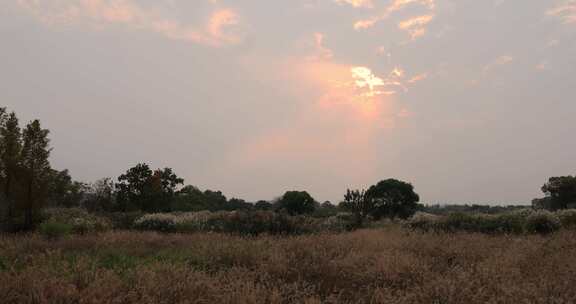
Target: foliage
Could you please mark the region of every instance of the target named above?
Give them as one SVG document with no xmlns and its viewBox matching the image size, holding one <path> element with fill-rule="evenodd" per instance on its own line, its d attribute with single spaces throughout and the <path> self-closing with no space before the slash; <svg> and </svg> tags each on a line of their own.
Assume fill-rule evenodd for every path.
<svg viewBox="0 0 576 304">
<path fill-rule="evenodd" d="M 113 227 L 108 219 L 91 214 L 85 210 L 80 208 L 49 208 L 44 210 L 45 222 L 55 222 L 65 224 L 72 227 L 72 232 L 79 234 L 95 233 L 109 230 Z"/>
<path fill-rule="evenodd" d="M 163 214 L 158 213 L 154 214 L 147 214 L 138 219 L 134 223 L 134 228 L 141 230 L 149 231 L 166 232 L 176 232 L 177 219 L 170 214 Z"/>
<path fill-rule="evenodd" d="M 420 210 L 422 212 L 438 215 L 447 215 L 451 213 L 466 213 L 489 214 L 500 214 L 509 212 L 520 209 L 525 209 L 529 206 L 521 205 L 508 205 L 504 206 L 496 205 L 494 206 L 490 205 L 468 204 L 453 204 L 441 205 L 438 204 L 434 205 L 426 205 L 421 207 Z"/>
<path fill-rule="evenodd" d="M 276 209 L 287 213 L 290 215 L 299 215 L 312 213 L 316 208 L 317 203 L 308 192 L 304 191 L 287 191 L 276 203 Z"/>
<path fill-rule="evenodd" d="M 24 131 L 20 129 L 18 120 L 14 112 L 7 114 L 6 109 L 1 107 L 0 112 L 0 190 L 4 199 L 0 203 L 4 204 L 3 208 L 6 209 L 6 225 L 11 230 L 19 225 L 25 229 L 31 229 L 36 223 L 40 209 L 44 206 L 50 194 L 50 184 L 53 178 L 49 160 L 50 151 L 48 135 L 50 131 L 42 128 L 39 121 L 35 120 L 26 125 Z"/>
<path fill-rule="evenodd" d="M 561 210 L 556 212 L 557 215 L 560 221 L 563 228 L 572 229 L 576 228 L 576 209 L 567 209 L 565 210 Z"/>
<path fill-rule="evenodd" d="M 0 255 L 5 272 L 0 270 L 0 297 L 5 304 L 24 303 L 246 303 L 448 303 L 480 304 L 485 303 L 575 303 L 576 297 L 573 282 L 576 264 L 572 262 L 576 253 L 576 231 L 564 231 L 544 237 L 524 235 L 512 237 L 504 235 L 489 236 L 475 233 L 439 234 L 410 233 L 402 229 L 391 227 L 387 229 L 361 230 L 340 234 L 325 233 L 283 238 L 272 236 L 247 237 L 212 233 L 174 234 L 116 231 L 88 237 L 72 236 L 57 242 L 34 235 L 12 235 L 0 237 Z"/>
<path fill-rule="evenodd" d="M 344 200 L 341 204 L 342 209 L 350 212 L 354 214 L 355 218 L 355 224 L 357 227 L 361 227 L 368 215 L 374 212 L 376 207 L 375 200 L 372 199 L 367 195 L 365 190 L 352 190 L 348 189 L 344 197 Z"/>
<path fill-rule="evenodd" d="M 406 221 L 405 226 L 411 229 L 424 231 L 426 232 L 438 229 L 438 224 L 439 216 L 423 212 L 416 212 L 413 216 Z"/>
<path fill-rule="evenodd" d="M 414 214 L 420 206 L 416 203 L 419 201 L 419 196 L 414 191 L 414 187 L 408 183 L 394 179 L 386 179 L 372 186 L 366 191 L 365 195 L 370 200 L 373 205 L 371 214 L 374 218 L 378 219 L 383 217 L 394 218 L 398 217 L 404 219 L 408 218 Z"/>
<path fill-rule="evenodd" d="M 59 239 L 67 236 L 71 234 L 74 228 L 71 224 L 55 221 L 47 221 L 40 224 L 38 230 L 40 234 L 49 239 Z"/>
<path fill-rule="evenodd" d="M 63 207 L 68 208 L 75 207 L 79 207 L 88 189 L 87 185 L 80 182 L 74 181 L 70 175 L 68 170 L 59 171 L 55 170 L 51 170 L 48 185 L 48 199 L 47 206 L 56 207 Z"/>
<path fill-rule="evenodd" d="M 229 212 L 223 211 L 216 212 L 202 211 L 202 212 L 168 213 L 146 214 L 135 221 L 134 228 L 146 231 L 191 233 L 202 232 L 214 232 L 245 235 L 271 234 L 276 235 L 289 235 L 327 231 L 339 232 L 351 229 L 352 222 L 350 217 L 340 215 L 326 218 L 315 218 L 308 216 L 291 216 L 270 211 L 233 211 Z"/>
<path fill-rule="evenodd" d="M 174 200 L 177 186 L 183 183 L 183 179 L 179 178 L 170 168 L 160 169 L 152 171 L 147 164 L 141 163 L 129 169 L 126 173 L 119 176 L 118 181 L 116 185 L 118 206 L 119 211 L 130 211 L 137 210 L 147 212 L 165 212 L 170 210 Z"/>
<path fill-rule="evenodd" d="M 547 183 L 542 186 L 542 191 L 550 198 L 549 205 L 549 209 L 554 210 L 563 209 L 567 209 L 571 205 L 576 204 L 576 176 L 562 176 L 558 177 L 551 177 Z"/>
<path fill-rule="evenodd" d="M 132 212 L 112 212 L 102 213 L 102 216 L 106 218 L 110 222 L 113 229 L 124 230 L 133 229 L 135 221 L 139 218 L 143 216 L 143 213 L 139 211 L 134 211 Z"/>
<path fill-rule="evenodd" d="M 492 234 L 499 234 L 504 233 L 508 234 L 537 233 L 544 234 L 554 232 L 563 227 L 568 228 L 575 227 L 576 219 L 576 212 L 567 210 L 561 211 L 555 213 L 543 210 L 538 211 L 534 211 L 530 209 L 525 209 L 496 215 L 464 213 L 454 213 L 444 216 L 433 215 L 419 212 L 405 222 L 405 226 L 411 229 L 423 231 L 464 232 L 472 232 Z"/>
<path fill-rule="evenodd" d="M 526 218 L 526 231 L 529 233 L 533 233 L 546 234 L 554 232 L 560 229 L 561 225 L 560 220 L 557 215 L 548 211 L 542 210 L 534 213 L 530 215 Z"/>
</svg>

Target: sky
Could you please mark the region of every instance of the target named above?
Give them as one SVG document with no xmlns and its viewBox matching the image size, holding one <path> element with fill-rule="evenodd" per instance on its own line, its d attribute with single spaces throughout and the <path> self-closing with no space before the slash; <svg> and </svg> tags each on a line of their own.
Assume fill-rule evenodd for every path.
<svg viewBox="0 0 576 304">
<path fill-rule="evenodd" d="M 105 177 L 115 177 L 141 161 L 155 168 L 171 167 L 190 184 L 248 200 L 273 199 L 288 190 L 306 190 L 319 201 L 339 202 L 347 188 L 366 188 L 382 179 L 395 178 L 411 182 L 425 203 L 528 204 L 532 198 L 541 196 L 540 187 L 551 176 L 575 174 L 576 128 L 576 0 L 268 0 L 4 0 L 0 2 L 0 104 L 18 113 L 23 122 L 38 118 L 51 131 L 53 168 L 68 169 L 77 180 L 89 182 Z"/>
</svg>

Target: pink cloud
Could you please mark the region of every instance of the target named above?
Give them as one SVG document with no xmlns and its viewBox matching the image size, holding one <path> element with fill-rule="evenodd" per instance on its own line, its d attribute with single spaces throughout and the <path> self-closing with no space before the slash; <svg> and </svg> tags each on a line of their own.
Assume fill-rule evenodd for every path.
<svg viewBox="0 0 576 304">
<path fill-rule="evenodd" d="M 97 28 L 104 28 L 114 25 L 119 25 L 134 30 L 143 30 L 158 33 L 170 39 L 181 40 L 216 47 L 240 43 L 243 37 L 239 30 L 240 19 L 237 13 L 231 9 L 215 9 L 203 24 L 199 25 L 186 24 L 174 19 L 163 17 L 156 9 L 143 7 L 133 0 L 79 0 L 75 1 L 55 0 L 44 2 L 36 0 L 18 0 L 18 5 L 35 17 L 41 22 L 50 26 L 77 25 L 86 25 Z"/>
</svg>

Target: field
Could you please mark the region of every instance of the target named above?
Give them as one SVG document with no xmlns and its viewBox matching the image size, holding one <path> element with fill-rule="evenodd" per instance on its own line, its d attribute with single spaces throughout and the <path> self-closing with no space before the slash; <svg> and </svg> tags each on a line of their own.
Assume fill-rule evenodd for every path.
<svg viewBox="0 0 576 304">
<path fill-rule="evenodd" d="M 151 232 L 112 232 L 83 236 L 72 236 L 57 240 L 48 240 L 38 235 L 0 237 L 0 297 L 2 303 L 574 303 L 576 299 L 574 280 L 576 276 L 576 231 L 561 231 L 548 236 L 531 235 L 509 236 L 505 235 L 493 236 L 469 233 L 414 233 L 395 226 L 337 234 L 322 234 L 287 237 L 264 236 L 249 238 L 211 233 L 183 234 L 162 234 Z"/>
</svg>

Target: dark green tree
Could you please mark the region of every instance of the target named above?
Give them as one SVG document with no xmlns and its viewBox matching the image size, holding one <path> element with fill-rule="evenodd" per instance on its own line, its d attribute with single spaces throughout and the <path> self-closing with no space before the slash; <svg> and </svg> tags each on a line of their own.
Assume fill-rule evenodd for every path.
<svg viewBox="0 0 576 304">
<path fill-rule="evenodd" d="M 277 210 L 286 212 L 291 215 L 297 215 L 313 213 L 316 207 L 317 203 L 310 194 L 305 191 L 287 191 L 276 203 L 276 208 Z"/>
<path fill-rule="evenodd" d="M 341 203 L 341 207 L 345 210 L 350 212 L 354 214 L 355 221 L 355 225 L 359 227 L 362 226 L 365 220 L 369 215 L 375 211 L 375 204 L 376 200 L 370 199 L 366 194 L 366 190 L 352 190 L 348 189 L 344 197 L 344 201 Z"/>
<path fill-rule="evenodd" d="M 273 205 L 269 202 L 264 200 L 260 200 L 255 203 L 254 208 L 257 210 L 264 210 L 268 211 L 273 209 Z"/>
<path fill-rule="evenodd" d="M 152 171 L 147 164 L 141 163 L 127 170 L 128 171 L 118 177 L 118 181 L 115 185 L 118 204 L 118 210 L 123 212 L 135 210 L 142 210 L 143 204 L 145 204 L 146 194 L 148 193 L 149 183 L 152 176 Z"/>
<path fill-rule="evenodd" d="M 373 208 L 370 213 L 376 220 L 384 217 L 391 218 L 407 218 L 414 214 L 418 209 L 419 195 L 414 192 L 414 187 L 408 183 L 394 179 L 386 179 L 372 186 L 366 191 L 365 196 L 370 200 L 370 204 L 373 204 Z"/>
<path fill-rule="evenodd" d="M 1 184 L 0 188 L 4 197 L 5 207 L 8 221 L 12 220 L 16 211 L 16 194 L 19 185 L 17 179 L 21 167 L 22 137 L 21 130 L 19 126 L 18 118 L 14 112 L 8 114 L 5 108 L 0 108 L 0 176 Z"/>
<path fill-rule="evenodd" d="M 576 176 L 562 176 L 558 177 L 551 177 L 547 183 L 542 186 L 542 190 L 550 199 L 549 204 L 549 208 L 553 210 L 564 209 L 568 208 L 570 206 L 576 206 Z"/>
<path fill-rule="evenodd" d="M 115 193 L 115 184 L 111 178 L 102 178 L 88 186 L 87 192 L 85 196 L 85 199 L 82 205 L 89 211 L 114 211 L 116 206 Z"/>
<path fill-rule="evenodd" d="M 71 207 L 79 207 L 88 189 L 88 185 L 80 182 L 74 181 L 70 175 L 68 170 L 59 171 L 57 170 L 52 170 L 49 182 L 50 189 L 49 190 L 49 200 L 48 205 L 70 208 Z"/>
<path fill-rule="evenodd" d="M 147 164 L 141 163 L 131 168 L 124 174 L 118 177 L 118 182 L 115 186 L 117 191 L 116 195 L 119 211 L 139 210 L 146 212 L 161 212 L 170 211 L 173 203 L 178 185 L 183 184 L 183 179 L 179 178 L 170 168 L 160 169 L 152 171 Z"/>
<path fill-rule="evenodd" d="M 51 151 L 48 138 L 49 130 L 41 128 L 39 120 L 35 120 L 27 125 L 23 133 L 23 143 L 21 155 L 21 165 L 24 183 L 24 194 L 22 207 L 24 212 L 25 224 L 26 228 L 32 228 L 34 223 L 34 218 L 37 214 L 37 212 L 43 205 L 46 200 L 47 194 L 49 191 L 49 184 L 52 170 L 49 161 L 49 156 Z"/>
</svg>

